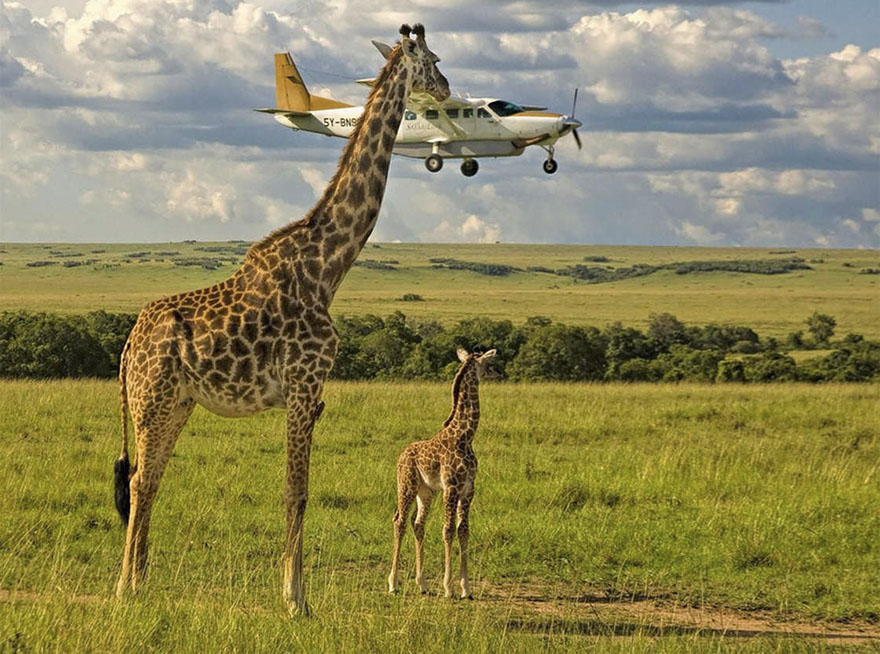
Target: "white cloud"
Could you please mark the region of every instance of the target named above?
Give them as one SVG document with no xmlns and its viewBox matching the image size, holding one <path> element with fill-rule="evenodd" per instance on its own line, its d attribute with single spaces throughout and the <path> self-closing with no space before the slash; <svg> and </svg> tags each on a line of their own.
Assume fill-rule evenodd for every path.
<svg viewBox="0 0 880 654">
<path fill-rule="evenodd" d="M 456 224 L 448 220 L 443 220 L 430 231 L 423 235 L 423 240 L 430 242 L 461 242 L 484 243 L 493 243 L 499 240 L 501 236 L 501 228 L 496 224 L 490 224 L 472 213 L 463 222 Z"/>
<path fill-rule="evenodd" d="M 218 184 L 198 178 L 192 170 L 188 170 L 184 179 L 168 174 L 166 197 L 164 206 L 170 214 L 189 222 L 200 220 L 217 220 L 222 223 L 227 223 L 235 217 L 236 192 L 231 184 Z"/>
</svg>

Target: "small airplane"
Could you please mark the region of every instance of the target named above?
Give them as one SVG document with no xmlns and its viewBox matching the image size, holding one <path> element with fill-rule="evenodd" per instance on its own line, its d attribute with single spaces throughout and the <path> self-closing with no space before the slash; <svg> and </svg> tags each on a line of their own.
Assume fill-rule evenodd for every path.
<svg viewBox="0 0 880 654">
<path fill-rule="evenodd" d="M 571 132 L 580 150 L 581 142 L 577 129 L 583 124 L 574 117 L 577 99 L 576 88 L 571 115 L 546 112 L 546 107 L 521 105 L 495 98 L 450 98 L 440 103 L 427 94 L 414 93 L 410 96 L 392 153 L 411 158 L 423 158 L 428 171 L 435 173 L 441 170 L 445 159 L 463 159 L 460 172 L 469 178 L 479 170 L 477 158 L 520 156 L 528 146 L 539 146 L 548 153 L 542 169 L 549 175 L 559 169 L 553 153 L 557 140 Z M 255 109 L 260 112 L 272 114 L 277 122 L 292 129 L 346 138 L 350 136 L 364 106 L 355 106 L 310 93 L 290 54 L 278 52 L 275 56 L 276 107 Z M 386 59 L 392 47 L 384 43 L 372 41 Z M 356 79 L 361 85 L 372 86 L 374 79 Z"/>
</svg>

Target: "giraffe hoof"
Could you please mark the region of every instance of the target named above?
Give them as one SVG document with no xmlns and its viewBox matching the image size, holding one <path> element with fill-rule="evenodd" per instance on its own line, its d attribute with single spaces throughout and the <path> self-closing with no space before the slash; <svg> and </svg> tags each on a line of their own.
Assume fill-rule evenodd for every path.
<svg viewBox="0 0 880 654">
<path fill-rule="evenodd" d="M 308 618 L 312 617 L 312 612 L 307 602 L 303 602 L 302 606 L 295 603 L 290 603 L 288 607 L 289 614 L 293 617 L 301 617 Z"/>
</svg>

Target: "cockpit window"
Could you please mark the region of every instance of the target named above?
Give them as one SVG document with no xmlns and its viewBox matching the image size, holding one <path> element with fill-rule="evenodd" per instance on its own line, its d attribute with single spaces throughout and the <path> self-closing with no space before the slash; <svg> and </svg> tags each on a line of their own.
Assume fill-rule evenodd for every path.
<svg viewBox="0 0 880 654">
<path fill-rule="evenodd" d="M 406 110 L 404 116 L 405 120 L 412 120 L 416 119 L 416 115 L 413 111 Z"/>
<path fill-rule="evenodd" d="M 492 102 L 488 105 L 494 113 L 501 117 L 508 116 L 523 112 L 523 108 L 513 103 L 501 100 L 497 100 Z"/>
</svg>

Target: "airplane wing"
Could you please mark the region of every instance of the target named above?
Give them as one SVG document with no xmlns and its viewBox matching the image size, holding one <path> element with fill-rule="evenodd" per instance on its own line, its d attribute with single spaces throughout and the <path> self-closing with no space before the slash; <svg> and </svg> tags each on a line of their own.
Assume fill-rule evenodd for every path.
<svg viewBox="0 0 880 654">
<path fill-rule="evenodd" d="M 438 103 L 430 94 L 426 93 L 412 92 L 407 102 L 407 108 L 418 113 L 423 114 L 428 110 L 437 110 L 440 123 L 440 128 L 449 135 L 459 137 L 463 136 L 467 133 L 453 122 L 444 111 L 448 108 L 471 107 L 472 105 L 460 99 L 449 98 L 441 103 Z"/>
<path fill-rule="evenodd" d="M 546 106 L 529 105 L 521 104 L 520 107 L 526 111 L 543 111 L 548 110 Z"/>
<path fill-rule="evenodd" d="M 450 108 L 469 108 L 473 106 L 465 100 L 451 96 L 439 104 L 430 94 L 421 92 L 412 92 L 407 103 L 408 108 L 415 111 L 423 111 L 427 109 Z"/>
<path fill-rule="evenodd" d="M 254 111 L 271 114 L 282 114 L 288 116 L 307 116 L 311 115 L 310 112 L 306 112 L 286 109 L 262 108 L 258 108 Z"/>
<path fill-rule="evenodd" d="M 422 114 L 428 109 L 438 110 L 441 129 L 453 136 L 463 136 L 467 133 L 452 122 L 444 110 L 448 108 L 470 108 L 471 104 L 463 100 L 450 97 L 439 104 L 429 93 L 412 92 L 407 103 L 407 109 Z M 373 86 L 376 78 L 362 78 L 356 80 L 356 83 L 369 87 Z"/>
</svg>

